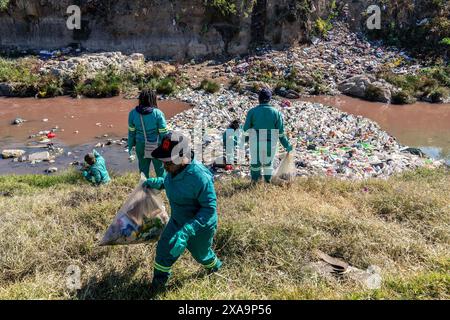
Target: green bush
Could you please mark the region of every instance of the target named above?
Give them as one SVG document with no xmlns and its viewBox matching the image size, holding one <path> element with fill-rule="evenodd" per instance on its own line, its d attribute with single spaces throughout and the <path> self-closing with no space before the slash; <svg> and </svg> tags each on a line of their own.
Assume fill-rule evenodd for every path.
<svg viewBox="0 0 450 320">
<path fill-rule="evenodd" d="M 21 83 L 29 85 L 36 85 L 39 81 L 38 68 L 39 70 L 39 63 L 37 59 L 31 58 L 25 58 L 16 60 L 12 60 L 0 58 L 0 82 L 10 82 Z"/>
<path fill-rule="evenodd" d="M 233 1 L 229 0 L 205 0 L 205 5 L 208 7 L 216 9 L 222 16 L 226 17 L 230 16 L 238 14 L 237 13 L 237 9 L 236 5 Z"/>
<path fill-rule="evenodd" d="M 176 90 L 176 84 L 174 79 L 169 77 L 162 79 L 156 86 L 156 90 L 158 94 L 163 94 L 168 95 L 174 93 Z"/>
<path fill-rule="evenodd" d="M 100 72 L 96 75 L 94 79 L 90 79 L 76 85 L 74 92 L 77 95 L 82 95 L 91 98 L 100 98 L 111 97 L 119 95 L 121 91 L 122 85 L 122 79 L 120 75 L 115 69 L 111 68 L 106 71 Z"/>
<path fill-rule="evenodd" d="M 368 36 L 372 39 L 383 40 L 386 44 L 406 48 L 413 53 L 421 55 L 428 54 L 437 56 L 448 55 L 448 48 L 450 41 L 450 21 L 448 17 L 450 13 L 450 6 L 448 1 L 440 0 L 435 0 L 431 1 L 402 1 L 408 5 L 398 3 L 401 1 L 384 1 L 385 4 L 383 24 L 381 30 L 368 30 Z M 392 21 L 397 21 L 398 9 L 402 5 L 406 16 L 416 16 L 421 15 L 424 8 L 428 12 L 427 16 L 430 17 L 426 23 L 418 25 L 412 21 L 403 25 Z"/>
<path fill-rule="evenodd" d="M 318 18 L 315 22 L 315 28 L 314 30 L 316 35 L 318 36 L 325 37 L 328 33 L 333 27 L 330 21 L 331 20 L 325 20 L 321 18 Z"/>
<path fill-rule="evenodd" d="M 204 90 L 205 92 L 213 94 L 214 93 L 216 93 L 220 91 L 220 84 L 217 83 L 206 79 L 202 81 L 199 87 L 200 90 Z"/>
<path fill-rule="evenodd" d="M 0 12 L 2 11 L 6 11 L 8 8 L 10 0 L 0 0 Z"/>
<path fill-rule="evenodd" d="M 370 85 L 366 88 L 365 97 L 366 99 L 370 101 L 382 101 L 383 99 L 384 93 L 382 89 L 378 87 L 371 85 Z"/>
<path fill-rule="evenodd" d="M 449 90 L 449 89 L 443 87 L 439 87 L 435 89 L 429 94 L 429 99 L 434 103 L 440 103 L 444 102 L 444 100 L 449 98 L 450 95 Z"/>
<path fill-rule="evenodd" d="M 279 82 L 278 82 L 275 88 L 276 92 L 277 91 L 283 88 L 287 90 L 292 90 L 297 92 L 301 92 L 303 91 L 301 87 L 294 81 L 284 80 Z"/>
<path fill-rule="evenodd" d="M 37 87 L 38 93 L 38 97 L 41 98 L 49 98 L 63 95 L 64 93 L 63 87 L 63 83 L 62 79 L 55 76 L 50 75 L 46 75 L 46 76 L 41 77 L 41 80 Z"/>
<path fill-rule="evenodd" d="M 429 100 L 433 102 L 438 102 L 447 97 L 450 86 L 450 67 L 444 64 L 440 64 L 433 67 L 423 69 L 415 75 L 403 75 L 395 74 L 390 71 L 386 71 L 379 74 L 380 78 L 384 79 L 390 83 L 406 92 L 414 98 Z M 401 100 L 403 94 L 399 96 L 394 98 Z"/>
<path fill-rule="evenodd" d="M 392 103 L 401 105 L 404 104 L 411 104 L 416 102 L 416 99 L 412 96 L 410 92 L 406 91 L 398 91 L 392 94 Z"/>
</svg>

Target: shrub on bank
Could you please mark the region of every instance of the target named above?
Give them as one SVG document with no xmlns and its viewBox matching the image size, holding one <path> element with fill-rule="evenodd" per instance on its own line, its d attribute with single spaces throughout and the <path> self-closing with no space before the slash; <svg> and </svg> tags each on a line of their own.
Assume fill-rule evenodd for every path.
<svg viewBox="0 0 450 320">
<path fill-rule="evenodd" d="M 122 77 L 117 71 L 113 69 L 108 70 L 103 72 L 98 73 L 93 79 L 89 79 L 84 82 L 77 84 L 74 91 L 76 95 L 80 95 L 85 96 L 91 98 L 100 98 L 111 97 L 119 95 L 121 91 L 122 85 Z"/>
<path fill-rule="evenodd" d="M 400 74 L 395 74 L 391 71 L 384 71 L 379 74 L 379 77 L 399 88 L 404 92 L 409 93 L 413 98 L 428 101 L 435 103 L 441 102 L 449 97 L 450 93 L 449 91 L 450 87 L 450 67 L 445 65 L 438 65 L 434 67 L 423 69 L 414 75 L 410 74 L 406 75 Z M 406 98 L 403 92 L 395 97 L 397 99 Z"/>
<path fill-rule="evenodd" d="M 382 88 L 372 85 L 370 85 L 366 88 L 365 97 L 368 101 L 375 101 L 373 102 L 381 101 L 383 100 L 384 92 Z"/>
<path fill-rule="evenodd" d="M 400 104 L 398 105 L 407 104 L 412 104 L 416 102 L 415 96 L 414 98 L 409 91 L 397 91 L 392 94 L 391 102 L 394 104 Z"/>
<path fill-rule="evenodd" d="M 10 0 L 0 0 L 0 12 L 2 11 L 6 11 L 8 8 Z"/>
<path fill-rule="evenodd" d="M 208 93 L 212 93 L 210 94 L 216 93 L 220 91 L 220 84 L 216 82 L 210 80 L 204 79 L 201 83 L 198 89 L 203 90 Z"/>
<path fill-rule="evenodd" d="M 448 88 L 440 87 L 438 87 L 430 93 L 429 98 L 432 103 L 442 103 L 449 98 L 450 94 L 450 92 Z"/>
<path fill-rule="evenodd" d="M 158 94 L 162 94 L 167 95 L 174 93 L 176 89 L 176 84 L 174 79 L 173 78 L 167 77 L 158 82 L 158 83 L 156 86 L 156 90 Z"/>
<path fill-rule="evenodd" d="M 10 94 L 13 96 L 22 97 L 36 96 L 38 87 L 41 82 L 38 72 L 39 68 L 39 60 L 32 58 L 25 58 L 16 60 L 12 60 L 0 58 L 0 83 L 3 82 L 11 84 L 11 90 Z"/>
</svg>

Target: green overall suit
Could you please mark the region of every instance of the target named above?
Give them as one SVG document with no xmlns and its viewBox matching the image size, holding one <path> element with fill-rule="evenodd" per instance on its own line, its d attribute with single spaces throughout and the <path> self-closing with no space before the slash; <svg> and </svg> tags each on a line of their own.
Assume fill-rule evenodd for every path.
<svg viewBox="0 0 450 320">
<path fill-rule="evenodd" d="M 128 147 L 130 155 L 134 145 L 136 148 L 136 154 L 138 158 L 140 172 L 145 174 L 148 179 L 150 175 L 150 165 L 153 163 L 157 177 L 162 177 L 165 171 L 162 162 L 156 159 L 148 159 L 144 157 L 145 153 L 145 139 L 140 117 L 141 115 L 136 108 L 129 113 L 129 118 L 128 122 L 129 126 L 128 141 Z M 165 117 L 163 112 L 156 108 L 153 108 L 151 113 L 142 115 L 148 142 L 155 142 L 162 141 L 163 137 L 168 133 Z"/>
<path fill-rule="evenodd" d="M 165 189 L 171 208 L 171 217 L 158 243 L 154 268 L 154 278 L 153 283 L 158 286 L 166 284 L 171 274 L 171 269 L 174 263 L 179 259 L 185 248 L 191 253 L 195 260 L 204 266 L 207 270 L 216 271 L 221 267 L 222 263 L 217 257 L 212 248 L 213 240 L 217 227 L 218 220 L 217 213 L 217 199 L 214 187 L 213 177 L 209 170 L 197 160 L 193 160 L 184 170 L 174 177 L 168 172 L 164 178 L 149 178 L 145 186 L 156 189 Z M 174 253 L 174 246 L 178 244 L 171 243 L 177 233 L 183 232 L 183 230 L 189 230 L 186 236 L 186 246 Z"/>
<path fill-rule="evenodd" d="M 253 129 L 256 134 L 250 134 L 251 168 L 251 173 L 252 181 L 256 182 L 261 179 L 261 171 L 263 171 L 264 178 L 266 182 L 270 182 L 273 174 L 273 162 L 277 149 L 277 135 L 286 152 L 291 152 L 293 149 L 285 134 L 283 115 L 270 104 L 266 103 L 249 110 L 244 128 L 244 132 L 249 133 L 249 129 Z M 261 130 L 267 130 L 266 133 Z"/>
<path fill-rule="evenodd" d="M 105 159 L 95 150 L 93 152 L 95 159 L 95 163 L 86 170 L 83 171 L 83 175 L 87 181 L 88 181 L 94 185 L 98 185 L 105 184 L 109 183 L 111 180 L 108 171 L 107 171 Z"/>
</svg>

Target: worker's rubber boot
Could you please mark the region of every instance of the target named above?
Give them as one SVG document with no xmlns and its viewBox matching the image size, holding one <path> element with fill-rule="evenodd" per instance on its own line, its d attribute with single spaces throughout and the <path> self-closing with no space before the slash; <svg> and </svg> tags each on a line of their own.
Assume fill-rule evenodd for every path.
<svg viewBox="0 0 450 320">
<path fill-rule="evenodd" d="M 151 285 L 151 294 L 153 295 L 157 295 L 163 293 L 167 290 L 167 286 L 170 275 L 171 274 L 165 273 L 163 273 L 155 270 L 154 276 Z"/>
<path fill-rule="evenodd" d="M 207 269 L 208 273 L 214 273 L 218 272 L 221 268 L 223 264 L 221 260 L 219 259 L 217 259 L 217 263 L 216 264 L 213 268 L 209 269 Z"/>
</svg>

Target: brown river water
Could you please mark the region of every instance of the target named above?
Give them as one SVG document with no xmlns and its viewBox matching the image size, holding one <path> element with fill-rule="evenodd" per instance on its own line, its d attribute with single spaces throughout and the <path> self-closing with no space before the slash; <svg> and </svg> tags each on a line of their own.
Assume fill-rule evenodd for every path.
<svg viewBox="0 0 450 320">
<path fill-rule="evenodd" d="M 15 162 L 0 159 L 0 174 L 17 174 L 42 173 L 50 167 L 57 167 L 60 171 L 66 168 L 74 161 L 82 162 L 85 154 L 90 153 L 97 143 L 106 143 L 108 139 L 119 140 L 128 134 L 128 113 L 137 105 L 137 100 L 130 100 L 119 97 L 100 99 L 73 99 L 69 97 L 58 97 L 50 99 L 18 98 L 0 98 L 0 150 L 9 149 L 22 149 L 30 153 L 39 152 L 47 150 L 27 145 L 37 139 L 27 139 L 32 135 L 58 127 L 56 138 L 51 141 L 55 146 L 64 148 L 64 154 L 56 159 L 55 163 L 50 164 L 45 162 L 35 164 Z M 111 171 L 120 172 L 137 170 L 137 162 L 129 163 L 125 146 L 114 145 L 96 149 L 107 159 L 108 166 Z M 190 108 L 190 105 L 181 101 L 159 101 L 159 107 L 165 114 L 167 119 Z M 17 118 L 21 118 L 27 121 L 20 125 L 10 125 Z"/>
<path fill-rule="evenodd" d="M 51 99 L 15 98 L 0 98 L 0 149 L 24 149 L 29 153 L 46 150 L 28 147 L 27 142 L 34 141 L 28 136 L 56 127 L 60 127 L 53 142 L 56 146 L 65 148 L 64 155 L 57 158 L 55 163 L 49 164 L 44 162 L 35 164 L 13 162 L 9 160 L 0 160 L 0 174 L 10 174 L 42 173 L 49 167 L 57 167 L 61 170 L 68 167 L 73 161 L 82 161 L 86 153 L 90 152 L 99 141 L 104 143 L 109 139 L 119 139 L 127 136 L 127 121 L 129 111 L 136 106 L 137 101 L 124 99 L 120 97 L 104 99 L 73 99 L 66 96 Z M 369 102 L 345 96 L 317 96 L 301 98 L 301 100 L 320 103 L 336 107 L 345 112 L 366 117 L 379 123 L 381 127 L 399 140 L 403 144 L 413 147 L 418 147 L 431 156 L 438 159 L 446 159 L 450 165 L 450 104 L 437 104 L 417 103 L 413 105 L 400 106 Z M 137 162 L 130 163 L 124 146 L 113 145 L 99 150 L 105 157 L 111 171 L 120 172 L 137 170 Z M 181 112 L 190 108 L 188 104 L 176 101 L 159 101 L 160 108 L 168 119 Z M 19 117 L 28 120 L 20 126 L 11 125 L 12 120 Z"/>
<path fill-rule="evenodd" d="M 96 140 L 97 135 L 101 137 L 106 134 L 112 137 L 126 137 L 128 128 L 128 114 L 137 104 L 137 100 L 129 100 L 118 97 L 103 99 L 74 99 L 67 97 L 59 97 L 51 99 L 15 98 L 0 98 L 0 139 L 19 142 L 27 140 L 30 135 L 58 126 L 57 139 L 68 146 L 75 146 Z M 176 101 L 160 101 L 159 106 L 168 119 L 181 112 L 191 107 L 187 104 Z M 27 120 L 24 124 L 12 127 L 11 122 L 17 117 Z M 44 119 L 49 120 L 44 123 Z"/>
</svg>

